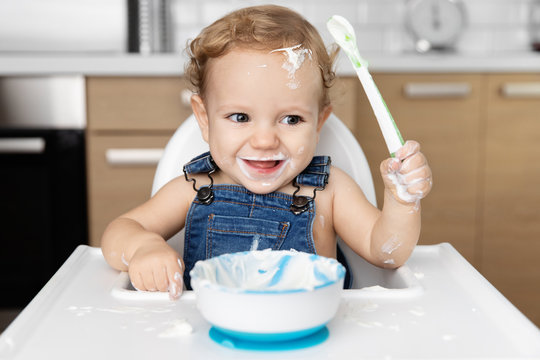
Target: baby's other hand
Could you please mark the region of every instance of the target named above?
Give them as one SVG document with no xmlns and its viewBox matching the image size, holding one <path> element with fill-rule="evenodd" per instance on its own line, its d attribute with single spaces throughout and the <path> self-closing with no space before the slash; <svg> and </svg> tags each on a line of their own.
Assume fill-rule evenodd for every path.
<svg viewBox="0 0 540 360">
<path fill-rule="evenodd" d="M 380 169 L 385 186 L 393 195 L 395 199 L 401 203 L 406 204 L 417 203 L 429 193 L 432 187 L 432 173 L 426 158 L 420 151 L 420 146 L 418 142 L 414 141 L 407 141 L 396 153 L 394 158 L 388 158 L 381 163 Z"/>
<path fill-rule="evenodd" d="M 178 253 L 165 242 L 161 240 L 146 244 L 137 249 L 129 261 L 129 274 L 132 284 L 137 290 L 150 291 L 168 291 L 171 299 L 175 300 L 179 298 L 183 289 L 183 275 L 184 265 Z"/>
</svg>

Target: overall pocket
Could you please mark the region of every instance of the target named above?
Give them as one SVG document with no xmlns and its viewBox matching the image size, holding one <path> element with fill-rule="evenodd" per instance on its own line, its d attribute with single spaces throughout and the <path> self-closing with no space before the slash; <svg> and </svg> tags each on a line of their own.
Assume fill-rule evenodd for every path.
<svg viewBox="0 0 540 360">
<path fill-rule="evenodd" d="M 283 222 L 253 218 L 228 216 L 224 216 L 211 214 L 208 218 L 206 245 L 206 254 L 208 259 L 222 254 L 252 250 L 261 250 L 270 248 L 274 250 L 279 250 L 285 238 L 290 226 L 289 222 Z"/>
</svg>

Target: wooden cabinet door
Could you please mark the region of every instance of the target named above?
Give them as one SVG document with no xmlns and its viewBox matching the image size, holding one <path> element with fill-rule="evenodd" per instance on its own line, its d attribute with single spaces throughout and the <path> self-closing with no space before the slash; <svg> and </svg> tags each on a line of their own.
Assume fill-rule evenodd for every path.
<svg viewBox="0 0 540 360">
<path fill-rule="evenodd" d="M 158 151 L 164 147 L 172 135 L 171 134 L 156 136 L 143 135 L 133 136 L 111 135 L 99 135 L 89 136 L 87 141 L 89 216 L 89 242 L 91 246 L 100 246 L 100 239 L 108 223 L 125 212 L 149 199 L 155 171 L 158 159 Z M 130 152 L 135 153 L 135 157 L 131 156 Z"/>
<path fill-rule="evenodd" d="M 476 228 L 479 209 L 479 172 L 482 75 L 399 74 L 374 74 L 374 79 L 390 110 L 404 138 L 419 141 L 433 171 L 433 189 L 427 198 L 422 201 L 422 229 L 420 244 L 428 244 L 449 242 L 474 265 L 478 267 L 477 235 Z M 359 90 L 356 135 L 370 163 L 376 189 L 378 205 L 382 207 L 383 193 L 383 184 L 379 169 L 380 163 L 389 156 L 385 143 L 376 120 L 363 89 Z"/>
<path fill-rule="evenodd" d="M 154 175 L 159 156 L 159 150 L 163 149 L 174 132 L 192 112 L 189 102 L 190 93 L 183 79 L 176 77 L 88 77 L 87 82 L 88 124 L 87 141 L 88 192 L 89 212 L 89 243 L 94 246 L 99 246 L 102 233 L 109 222 L 128 210 L 142 203 L 149 198 Z"/>
<path fill-rule="evenodd" d="M 540 74 L 489 75 L 486 138 L 485 185 L 484 193 L 485 203 L 483 214 L 483 241 L 482 246 L 483 264 L 483 275 L 533 321 L 540 326 L 540 81 Z"/>
<path fill-rule="evenodd" d="M 178 77 L 90 77 L 87 79 L 88 127 L 89 131 L 115 131 L 119 130 L 134 131 L 167 131 L 175 130 L 192 112 L 189 100 L 191 92 L 187 88 L 186 84 L 182 78 Z"/>
</svg>

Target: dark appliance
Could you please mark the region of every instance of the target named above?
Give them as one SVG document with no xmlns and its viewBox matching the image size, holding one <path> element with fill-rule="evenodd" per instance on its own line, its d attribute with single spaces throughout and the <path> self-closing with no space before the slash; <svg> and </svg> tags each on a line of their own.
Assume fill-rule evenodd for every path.
<svg viewBox="0 0 540 360">
<path fill-rule="evenodd" d="M 2 296 L 0 300 L 0 307 L 20 308 L 25 306 L 38 292 L 79 244 L 87 244 L 87 220 L 84 127 L 85 120 L 84 78 L 76 76 L 60 77 L 0 77 L 0 273 L 2 277 Z"/>
</svg>

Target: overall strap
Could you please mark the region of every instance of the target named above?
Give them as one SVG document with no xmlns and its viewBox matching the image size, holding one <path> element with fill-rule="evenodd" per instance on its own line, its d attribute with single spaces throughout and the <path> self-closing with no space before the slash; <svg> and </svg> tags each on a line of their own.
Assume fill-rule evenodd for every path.
<svg viewBox="0 0 540 360">
<path fill-rule="evenodd" d="M 194 158 L 184 165 L 183 170 L 185 174 L 189 174 L 208 173 L 217 170 L 217 166 L 213 160 L 210 152 L 206 152 Z"/>
<path fill-rule="evenodd" d="M 297 188 L 293 194 L 293 200 L 290 209 L 294 214 L 299 214 L 305 211 L 309 208 L 309 204 L 314 201 L 316 195 L 316 191 L 324 190 L 328 182 L 331 160 L 329 156 L 314 156 L 310 164 L 293 180 L 293 186 Z M 305 185 L 314 187 L 313 196 L 311 197 L 301 195 L 297 195 L 300 190 L 300 185 Z"/>
<path fill-rule="evenodd" d="M 208 205 L 212 203 L 214 198 L 213 185 L 213 179 L 211 175 L 214 172 L 218 169 L 210 154 L 210 152 L 206 152 L 194 158 L 189 162 L 183 166 L 184 175 L 186 180 L 193 182 L 193 188 L 197 194 L 197 198 L 202 204 L 206 204 Z M 193 174 L 197 174 L 199 173 L 207 173 L 209 178 L 211 182 L 209 186 L 205 186 L 198 188 L 196 186 L 196 180 L 193 178 L 189 178 L 188 175 Z"/>
<path fill-rule="evenodd" d="M 296 183 L 300 185 L 305 185 L 323 189 L 328 182 L 328 178 L 330 173 L 330 169 L 331 159 L 329 156 L 314 156 L 312 160 L 308 166 L 296 177 Z"/>
</svg>

